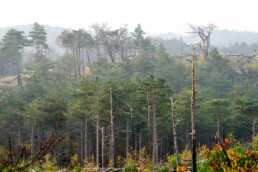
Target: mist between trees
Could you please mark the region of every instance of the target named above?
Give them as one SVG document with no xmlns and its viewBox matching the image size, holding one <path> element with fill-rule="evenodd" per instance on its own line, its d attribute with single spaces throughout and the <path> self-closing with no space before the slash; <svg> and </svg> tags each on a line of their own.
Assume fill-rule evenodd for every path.
<svg viewBox="0 0 258 172">
<path fill-rule="evenodd" d="M 187 45 L 181 40 L 166 40 L 150 38 L 139 24 L 131 34 L 125 25 L 118 29 L 112 29 L 108 24 L 95 24 L 91 26 L 93 34 L 82 29 L 69 31 L 65 29 L 56 39 L 56 44 L 63 48 L 65 54 L 56 57 L 47 43 L 47 34 L 43 25 L 36 23 L 27 38 L 23 32 L 11 28 L 4 36 L 0 45 L 0 136 L 0 154 L 8 148 L 8 142 L 15 144 L 14 149 L 27 145 L 30 149 L 31 158 L 37 154 L 45 140 L 50 137 L 59 117 L 63 115 L 63 119 L 55 134 L 63 136 L 56 148 L 46 151 L 56 159 L 56 164 L 61 167 L 70 166 L 77 155 L 78 164 L 91 157 L 97 167 L 120 167 L 118 157 L 128 158 L 130 154 L 135 156 L 144 149 L 146 154 L 150 155 L 152 163 L 156 165 L 167 158 L 167 154 L 175 154 L 174 147 L 173 128 L 171 114 L 171 97 L 173 98 L 174 116 L 174 127 L 177 131 L 177 148 L 180 153 L 187 147 L 191 148 L 191 96 L 188 92 L 192 90 L 192 76 L 191 71 L 192 47 Z M 214 138 L 216 133 L 222 140 L 232 135 L 241 142 L 251 142 L 256 133 L 257 128 L 258 100 L 258 84 L 257 80 L 258 60 L 255 51 L 251 56 L 241 55 L 223 54 L 217 49 L 208 45 L 205 54 L 197 45 L 195 60 L 196 93 L 195 100 L 195 138 L 197 147 L 204 144 L 211 149 L 216 142 Z M 174 48 L 178 53 L 171 53 Z"/>
</svg>

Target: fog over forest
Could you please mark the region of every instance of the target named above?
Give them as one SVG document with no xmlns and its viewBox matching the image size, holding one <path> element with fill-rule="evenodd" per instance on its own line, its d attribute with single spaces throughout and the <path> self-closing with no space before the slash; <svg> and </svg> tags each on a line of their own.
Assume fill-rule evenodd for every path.
<svg viewBox="0 0 258 172">
<path fill-rule="evenodd" d="M 115 19 L 111 17 L 110 22 L 99 22 L 98 18 L 104 17 L 107 9 L 92 2 L 92 9 L 87 8 L 87 12 L 81 11 L 77 13 L 85 14 L 92 10 L 98 9 L 93 18 L 97 20 L 86 26 L 92 19 L 81 23 L 79 28 L 73 12 L 67 19 L 63 10 L 70 4 L 63 2 L 62 7 L 56 9 L 60 14 L 60 26 L 52 24 L 56 16 L 52 11 L 56 5 L 54 1 L 42 23 L 41 13 L 32 10 L 39 19 L 30 24 L 22 24 L 10 14 L 8 18 L 14 23 L 8 27 L 9 20 L 3 20 L 0 29 L 0 171 L 6 172 L 13 171 L 39 172 L 48 171 L 104 171 L 142 172 L 147 171 L 168 172 L 172 171 L 183 172 L 189 171 L 200 172 L 258 171 L 258 136 L 257 132 L 258 106 L 258 30 L 243 27 L 248 18 L 244 14 L 232 21 L 232 27 L 226 21 L 225 6 L 217 6 L 219 14 L 206 15 L 217 20 L 220 25 L 210 22 L 199 24 L 199 20 L 189 23 L 185 22 L 185 28 L 178 32 L 162 28 L 157 32 L 157 27 L 174 26 L 182 27 L 179 19 L 172 25 L 161 18 L 159 25 L 156 20 L 160 14 L 147 18 L 142 13 L 138 15 L 140 22 L 132 26 L 136 19 L 132 21 L 128 17 L 128 24 L 118 25 L 121 16 L 129 14 L 121 13 L 121 8 L 116 10 L 122 14 L 119 16 L 110 9 L 106 17 L 117 16 L 117 23 L 113 24 Z M 149 10 L 162 3 L 149 2 Z M 193 21 L 194 16 L 201 16 L 197 10 L 188 20 Z M 239 20 L 239 30 L 230 29 L 238 22 L 234 20 Z M 238 9 L 241 4 L 236 2 L 234 7 Z M 127 11 L 133 4 L 130 4 L 123 10 Z M 144 5 L 141 1 L 135 10 Z M 100 5 L 111 6 L 106 1 Z M 70 2 L 72 8 L 75 2 Z M 79 20 L 83 15 L 77 15 Z M 66 18 L 68 23 L 62 23 Z M 164 9 L 171 9 L 163 5 Z M 28 23 L 24 16 L 24 23 Z M 182 8 L 182 3 L 177 3 Z M 43 8 L 47 4 L 41 4 Z M 185 12 L 190 16 L 191 12 Z M 78 6 L 77 10 L 83 8 Z"/>
</svg>

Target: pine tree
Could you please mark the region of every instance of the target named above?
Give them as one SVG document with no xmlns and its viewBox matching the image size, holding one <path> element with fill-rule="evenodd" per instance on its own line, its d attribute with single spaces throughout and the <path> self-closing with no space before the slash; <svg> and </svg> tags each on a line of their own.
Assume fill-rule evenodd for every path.
<svg viewBox="0 0 258 172">
<path fill-rule="evenodd" d="M 45 28 L 44 26 L 39 24 L 36 22 L 35 22 L 31 32 L 29 34 L 29 38 L 30 36 L 33 45 L 36 49 L 36 54 L 44 54 L 42 53 L 49 49 L 49 47 L 47 43 L 47 31 L 46 33 Z"/>
<path fill-rule="evenodd" d="M 4 36 L 3 40 L 2 38 L 1 50 L 2 54 L 8 61 L 16 66 L 16 72 L 19 86 L 22 87 L 21 69 L 23 48 L 30 45 L 28 40 L 27 39 L 25 35 L 24 37 L 24 32 L 22 31 L 18 31 L 14 29 L 10 29 Z"/>
</svg>

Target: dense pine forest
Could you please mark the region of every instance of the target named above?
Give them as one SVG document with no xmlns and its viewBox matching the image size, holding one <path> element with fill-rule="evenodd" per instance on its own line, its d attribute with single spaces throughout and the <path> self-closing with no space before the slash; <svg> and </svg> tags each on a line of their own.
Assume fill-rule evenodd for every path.
<svg viewBox="0 0 258 172">
<path fill-rule="evenodd" d="M 223 49 L 210 47 L 205 51 L 198 45 L 188 45 L 180 39 L 167 40 L 149 37 L 139 23 L 133 31 L 128 31 L 126 24 L 114 30 L 107 24 L 92 24 L 90 32 L 83 29 L 75 30 L 64 30 L 54 41 L 64 51 L 62 55 L 53 52 L 47 42 L 47 33 L 43 25 L 35 23 L 32 29 L 27 36 L 22 30 L 11 29 L 7 31 L 0 43 L 0 171 L 29 171 L 33 169 L 37 171 L 45 170 L 52 171 L 64 170 L 85 171 L 109 171 L 114 170 L 135 171 L 168 170 L 187 171 L 195 162 L 199 171 L 240 171 L 257 170 L 258 148 L 257 134 L 258 102 L 258 56 L 255 49 L 255 44 L 242 46 L 236 44 Z M 197 162 L 193 161 L 192 152 L 196 151 Z M 192 148 L 194 136 L 196 149 Z M 193 133 L 193 120 L 196 128 Z M 251 51 L 252 55 L 243 55 Z M 193 99 L 193 84 L 195 88 Z M 195 119 L 191 120 L 194 112 Z M 236 54 L 230 52 L 235 50 Z"/>
</svg>

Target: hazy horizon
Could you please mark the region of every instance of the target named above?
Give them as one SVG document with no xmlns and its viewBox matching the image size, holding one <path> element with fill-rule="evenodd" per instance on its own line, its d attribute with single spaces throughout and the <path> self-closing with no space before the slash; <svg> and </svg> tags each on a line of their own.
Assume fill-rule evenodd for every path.
<svg viewBox="0 0 258 172">
<path fill-rule="evenodd" d="M 133 30 L 139 22 L 147 33 L 153 34 L 168 33 L 184 34 L 189 30 L 187 23 L 199 25 L 206 25 L 210 22 L 216 25 L 222 30 L 243 31 L 258 32 L 258 23 L 255 23 L 256 17 L 256 1 L 252 0 L 247 0 L 243 3 L 231 0 L 225 1 L 220 0 L 216 1 L 209 1 L 210 5 L 204 0 L 191 1 L 183 0 L 174 2 L 166 0 L 156 1 L 149 0 L 149 1 L 144 0 L 140 1 L 133 0 L 129 1 L 121 1 L 115 0 L 105 1 L 101 0 L 91 1 L 76 0 L 72 1 L 65 0 L 61 1 L 60 0 L 52 1 L 48 0 L 42 1 L 23 0 L 25 1 L 12 0 L 14 1 L 5 1 L 1 3 L 3 8 L 0 12 L 0 18 L 1 22 L 0 27 L 11 27 L 17 25 L 33 24 L 35 21 L 41 24 L 48 25 L 55 27 L 61 27 L 74 29 L 83 28 L 88 30 L 90 25 L 94 23 L 99 23 L 106 22 L 113 28 L 117 28 L 124 24 L 128 24 L 129 30 Z M 206 4 L 204 8 L 203 4 Z"/>
</svg>

